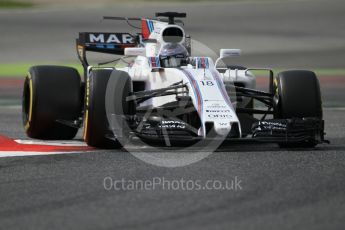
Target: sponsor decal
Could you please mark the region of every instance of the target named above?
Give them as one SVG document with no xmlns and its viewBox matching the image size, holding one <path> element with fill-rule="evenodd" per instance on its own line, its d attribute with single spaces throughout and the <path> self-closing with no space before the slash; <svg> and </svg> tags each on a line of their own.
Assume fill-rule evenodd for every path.
<svg viewBox="0 0 345 230">
<path fill-rule="evenodd" d="M 229 114 L 208 114 L 208 117 L 211 118 L 231 118 L 233 117 Z"/>
<path fill-rule="evenodd" d="M 161 122 L 162 123 L 158 125 L 159 128 L 172 129 L 185 129 L 186 127 L 185 123 L 180 121 L 169 120 L 165 120 Z"/>
<path fill-rule="evenodd" d="M 228 126 L 229 124 L 229 122 L 221 122 L 217 123 L 219 126 Z"/>
<path fill-rule="evenodd" d="M 171 124 L 167 125 L 161 125 L 157 126 L 160 128 L 167 129 L 184 129 L 187 127 L 184 125 L 178 125 L 174 124 Z"/>
<path fill-rule="evenodd" d="M 229 110 L 211 110 L 207 109 L 206 112 L 213 113 L 227 113 L 232 111 Z"/>
<path fill-rule="evenodd" d="M 133 36 L 127 33 L 90 33 L 89 36 L 89 43 L 100 43 L 119 44 L 131 44 L 135 43 L 134 40 Z"/>
<path fill-rule="evenodd" d="M 227 108 L 227 106 L 218 104 L 212 104 L 207 106 L 206 105 L 206 109 L 218 109 Z"/>
</svg>

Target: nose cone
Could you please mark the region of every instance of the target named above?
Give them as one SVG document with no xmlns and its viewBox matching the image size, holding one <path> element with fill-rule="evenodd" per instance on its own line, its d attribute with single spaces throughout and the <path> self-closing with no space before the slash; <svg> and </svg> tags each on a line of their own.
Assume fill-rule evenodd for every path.
<svg viewBox="0 0 345 230">
<path fill-rule="evenodd" d="M 226 136 L 230 133 L 231 129 L 231 124 L 232 123 L 228 122 L 223 121 L 225 122 L 219 121 L 221 122 L 214 122 L 214 129 L 217 134 L 221 136 Z"/>
</svg>

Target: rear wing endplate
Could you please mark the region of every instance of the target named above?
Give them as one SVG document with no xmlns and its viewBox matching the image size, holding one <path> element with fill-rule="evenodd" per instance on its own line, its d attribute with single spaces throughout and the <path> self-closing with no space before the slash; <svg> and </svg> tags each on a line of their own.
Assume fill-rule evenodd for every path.
<svg viewBox="0 0 345 230">
<path fill-rule="evenodd" d="M 107 33 L 97 32 L 79 32 L 79 38 L 76 39 L 76 45 L 78 56 L 83 65 L 85 70 L 89 65 L 86 56 L 86 51 L 105 53 L 119 55 L 124 55 L 124 49 L 128 47 L 136 47 L 139 43 L 140 35 L 134 36 L 128 33 L 111 33 L 105 32 Z"/>
</svg>

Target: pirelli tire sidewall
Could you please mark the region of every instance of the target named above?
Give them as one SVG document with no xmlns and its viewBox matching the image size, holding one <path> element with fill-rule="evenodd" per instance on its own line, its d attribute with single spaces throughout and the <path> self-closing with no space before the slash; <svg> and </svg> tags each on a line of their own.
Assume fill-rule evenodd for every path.
<svg viewBox="0 0 345 230">
<path fill-rule="evenodd" d="M 83 136 L 85 141 L 89 146 L 106 149 L 117 148 L 122 148 L 121 144 L 117 140 L 113 140 L 109 138 L 113 135 L 110 129 L 106 114 L 105 103 L 105 98 L 107 86 L 110 76 L 113 70 L 111 69 L 96 69 L 92 70 L 90 75 L 87 79 L 85 93 L 85 111 L 84 128 L 84 132 Z"/>
<path fill-rule="evenodd" d="M 319 82 L 314 72 L 310 71 L 302 70 L 291 70 L 282 72 L 277 75 L 274 80 L 274 86 L 275 118 L 298 118 L 311 117 L 318 118 L 322 119 L 322 106 L 321 93 L 320 89 Z"/>
<path fill-rule="evenodd" d="M 22 107 L 22 115 L 24 127 L 27 134 L 30 138 L 47 139 L 73 139 L 78 131 L 78 128 L 72 127 L 61 123 L 61 121 L 72 121 L 76 120 L 80 117 L 82 100 L 80 91 L 80 85 L 81 83 L 78 71 L 73 68 L 58 66 L 34 66 L 29 69 L 29 72 L 25 79 L 24 84 Z"/>
<path fill-rule="evenodd" d="M 127 72 L 115 70 L 111 73 L 106 92 L 106 108 L 107 118 L 109 122 L 114 135 L 121 144 L 124 145 L 129 142 L 129 133 L 131 132 L 130 121 L 128 121 L 128 118 L 136 114 L 136 106 L 135 102 L 126 100 L 127 96 L 133 95 L 133 83 L 131 78 Z"/>
</svg>

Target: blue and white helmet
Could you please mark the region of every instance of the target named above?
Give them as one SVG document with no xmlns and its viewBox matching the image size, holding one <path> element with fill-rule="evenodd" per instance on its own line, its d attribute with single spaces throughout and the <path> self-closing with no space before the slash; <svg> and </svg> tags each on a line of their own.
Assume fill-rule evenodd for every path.
<svg viewBox="0 0 345 230">
<path fill-rule="evenodd" d="M 169 68 L 174 68 L 182 66 L 187 64 L 188 55 L 189 55 L 187 50 L 183 45 L 176 43 L 168 43 L 163 46 L 159 54 L 160 62 L 162 66 L 162 67 Z"/>
</svg>

